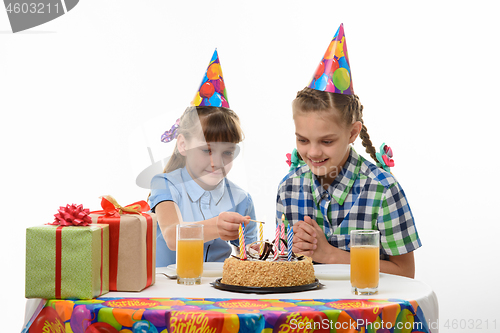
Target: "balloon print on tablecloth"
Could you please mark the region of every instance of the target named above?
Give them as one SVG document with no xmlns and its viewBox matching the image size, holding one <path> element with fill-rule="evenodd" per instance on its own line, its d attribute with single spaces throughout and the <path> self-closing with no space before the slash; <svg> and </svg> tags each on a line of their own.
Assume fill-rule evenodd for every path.
<svg viewBox="0 0 500 333">
<path fill-rule="evenodd" d="M 341 24 L 327 49 L 308 86 L 308 87 L 316 90 L 342 94 L 354 94 L 353 90 L 351 72 L 348 56 L 343 24 Z"/>
<path fill-rule="evenodd" d="M 92 314 L 90 310 L 84 305 L 78 305 L 74 307 L 72 315 L 70 321 L 70 326 L 73 333 L 85 333 L 86 329 L 90 326 L 92 319 Z"/>
<path fill-rule="evenodd" d="M 398 316 L 399 317 L 395 320 L 399 323 L 398 324 L 394 329 L 394 333 L 405 333 L 412 332 L 412 327 L 414 327 L 414 320 L 415 314 L 407 308 L 403 308 L 405 309 L 402 309 Z"/>
<path fill-rule="evenodd" d="M 382 312 L 381 319 L 382 319 L 384 323 L 390 323 L 390 326 L 394 326 L 398 317 L 398 316 L 401 311 L 401 307 L 398 303 L 394 303 L 390 304 L 385 303 L 382 308 Z"/>
<path fill-rule="evenodd" d="M 272 329 L 275 325 L 279 318 L 279 317 L 282 313 L 283 312 L 273 311 L 265 311 L 267 312 L 263 312 L 262 314 L 265 320 L 265 327 L 268 328 Z"/>
<path fill-rule="evenodd" d="M 168 299 L 166 300 L 159 300 L 160 301 L 160 305 L 166 307 L 170 308 L 174 306 L 181 306 L 185 304 L 186 303 L 180 300 L 174 300 Z M 159 299 L 151 299 L 153 300 L 157 300 Z"/>
<path fill-rule="evenodd" d="M 108 299 L 104 304 L 96 302 L 66 301 L 57 300 L 49 301 L 43 311 L 31 326 L 29 333 L 40 333 L 49 323 L 58 329 L 60 333 L 158 333 L 179 332 L 189 327 L 189 331 L 211 331 L 219 333 L 250 332 L 272 333 L 282 330 L 292 330 L 295 325 L 303 326 L 298 331 L 310 331 L 307 325 L 321 326 L 317 332 L 329 332 L 328 328 L 334 327 L 338 333 L 349 331 L 353 323 L 357 326 L 356 330 L 362 332 L 390 333 L 429 332 L 423 313 L 417 302 L 392 299 L 378 299 L 368 300 L 362 299 L 302 300 L 276 299 L 272 300 L 206 299 L 186 299 L 158 299 L 154 301 L 146 299 Z M 411 331 L 414 323 L 420 325 L 424 329 Z M 68 317 L 71 304 L 74 304 L 69 319 L 62 321 L 62 317 Z M 174 304 L 175 309 L 161 304 Z M 156 309 L 163 306 L 170 309 Z M 400 323 L 401 329 L 395 326 Z"/>
<path fill-rule="evenodd" d="M 297 307 L 296 303 L 294 303 L 287 301 L 282 301 L 278 300 L 278 301 L 269 302 L 271 307 L 274 307 L 284 309 L 288 309 Z M 264 308 L 263 310 L 265 310 Z"/>
<path fill-rule="evenodd" d="M 302 306 L 298 306 L 294 308 L 293 307 L 293 312 L 301 312 L 314 311 L 314 309 L 310 307 Z"/>
<path fill-rule="evenodd" d="M 239 321 L 239 330 L 236 332 L 243 333 L 248 333 L 261 332 L 265 327 L 265 321 L 264 317 L 259 315 L 245 314 L 240 314 L 238 315 Z"/>
<path fill-rule="evenodd" d="M 356 321 L 361 318 L 366 323 L 370 323 L 374 322 L 381 312 L 382 308 L 377 304 L 363 300 L 340 300 L 338 301 L 330 302 L 325 304 L 325 306 L 335 309 L 342 310 L 346 311 L 353 320 Z"/>
<path fill-rule="evenodd" d="M 88 327 L 85 332 L 86 333 L 119 333 L 118 330 L 111 325 L 107 323 L 103 322 L 96 322 Z"/>
<path fill-rule="evenodd" d="M 328 320 L 327 314 L 320 312 L 308 311 L 310 312 L 292 312 L 282 313 L 274 325 L 274 332 L 283 332 L 294 331 L 301 332 L 308 331 L 308 332 L 312 331 L 320 333 L 330 333 L 329 325 L 323 325 L 321 324 Z"/>
<path fill-rule="evenodd" d="M 206 71 L 200 86 L 191 104 L 193 106 L 205 106 L 224 107 L 229 108 L 226 88 L 218 55 L 217 48 L 214 52 Z"/>
<path fill-rule="evenodd" d="M 186 306 L 179 310 L 165 311 L 165 322 L 168 326 L 166 328 L 168 332 L 179 332 L 187 330 L 190 332 L 220 332 L 227 333 L 238 332 L 238 330 L 232 331 L 234 327 L 231 322 L 231 318 L 235 318 L 239 326 L 238 315 L 221 313 L 213 311 L 195 310 L 187 309 L 191 306 Z M 226 323 L 226 316 L 232 316 Z M 228 325 L 228 329 L 224 330 L 225 325 Z"/>
<path fill-rule="evenodd" d="M 122 326 L 117 320 L 114 315 L 113 312 L 113 308 L 104 307 L 99 309 L 97 319 L 98 322 L 103 322 L 107 323 L 113 327 L 118 331 L 121 330 Z"/>
<path fill-rule="evenodd" d="M 152 323 L 154 326 L 158 327 L 162 327 L 166 326 L 165 317 L 165 311 L 159 310 L 149 310 L 143 313 L 143 319 L 148 321 Z"/>
<path fill-rule="evenodd" d="M 72 301 L 64 300 L 52 299 L 54 300 L 48 300 L 46 306 L 49 306 L 55 309 L 61 320 L 64 322 L 68 321 L 71 317 L 73 310 L 73 303 Z"/>
<path fill-rule="evenodd" d="M 238 315 L 234 314 L 225 314 L 223 320 L 223 325 L 221 333 L 226 333 L 239 332 L 240 324 L 239 320 Z"/>
<path fill-rule="evenodd" d="M 185 302 L 186 305 L 191 306 L 203 306 L 205 310 L 205 306 L 214 304 L 214 302 L 213 301 L 201 300 L 196 300 L 194 301 L 189 301 Z"/>
<path fill-rule="evenodd" d="M 200 307 L 198 306 L 192 306 L 184 305 L 182 306 L 173 306 L 172 309 L 178 311 L 196 311 L 200 310 Z"/>
<path fill-rule="evenodd" d="M 314 306 L 312 307 L 323 305 L 326 303 L 322 302 L 316 301 L 310 300 L 312 301 L 306 301 L 296 302 L 295 304 L 296 306 L 309 307 Z M 311 310 L 310 307 L 309 310 Z"/>
<path fill-rule="evenodd" d="M 112 310 L 112 314 L 114 318 L 119 325 L 127 327 L 131 327 L 133 326 L 135 322 L 139 321 L 142 317 L 142 316 L 145 311 L 145 309 L 133 309 L 117 308 L 113 308 Z"/>
<path fill-rule="evenodd" d="M 58 314 L 54 308 L 50 307 L 44 307 L 40 312 L 36 318 L 31 325 L 28 332 L 31 333 L 40 333 L 47 332 L 47 327 L 51 328 L 58 329 L 60 333 L 65 333 L 66 331 L 63 322 Z"/>
<path fill-rule="evenodd" d="M 158 331 L 154 325 L 150 322 L 145 320 L 142 320 L 135 323 L 134 324 L 132 328 L 133 329 L 133 333 L 158 333 Z"/>
</svg>

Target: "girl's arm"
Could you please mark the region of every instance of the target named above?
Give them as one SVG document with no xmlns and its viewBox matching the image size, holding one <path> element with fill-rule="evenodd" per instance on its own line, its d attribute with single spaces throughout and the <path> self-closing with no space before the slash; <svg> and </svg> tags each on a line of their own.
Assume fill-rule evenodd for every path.
<svg viewBox="0 0 500 333">
<path fill-rule="evenodd" d="M 322 230 L 315 221 L 308 217 L 304 217 L 304 221 L 297 222 L 294 228 L 294 238 L 293 251 L 298 254 L 303 254 L 312 257 L 315 262 L 327 264 L 350 264 L 350 253 L 335 247 L 328 242 Z M 380 272 L 398 275 L 414 278 L 415 271 L 413 251 L 405 254 L 396 256 L 389 256 L 389 260 L 380 260 Z"/>
<path fill-rule="evenodd" d="M 384 273 L 399 275 L 411 278 L 414 278 L 415 273 L 415 269 L 414 256 L 413 252 L 408 253 L 396 256 L 389 256 L 389 261 L 383 260 L 380 261 L 380 271 Z"/>
<path fill-rule="evenodd" d="M 219 238 L 223 240 L 232 240 L 238 238 L 238 229 L 240 224 L 243 223 L 247 224 L 250 218 L 249 216 L 244 217 L 238 213 L 232 212 L 222 212 L 217 216 L 203 221 L 195 222 L 204 225 L 204 242 Z M 164 201 L 155 206 L 155 211 L 160 229 L 169 249 L 175 252 L 176 248 L 176 225 L 184 222 L 183 221 L 178 205 L 172 201 Z"/>
</svg>

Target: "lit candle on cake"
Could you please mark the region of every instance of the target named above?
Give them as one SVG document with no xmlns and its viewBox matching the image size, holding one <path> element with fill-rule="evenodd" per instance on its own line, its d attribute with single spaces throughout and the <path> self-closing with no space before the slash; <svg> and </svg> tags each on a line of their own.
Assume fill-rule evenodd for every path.
<svg viewBox="0 0 500 333">
<path fill-rule="evenodd" d="M 287 241 L 288 245 L 288 249 L 287 258 L 288 261 L 292 261 L 292 256 L 293 238 L 293 225 L 291 221 L 290 220 L 289 224 Z M 285 215 L 283 213 L 282 218 L 283 221 L 285 219 Z"/>
<path fill-rule="evenodd" d="M 260 240 L 259 247 L 259 255 L 263 255 L 262 254 L 264 250 L 263 233 L 263 225 L 262 223 L 258 223 L 259 233 L 259 242 Z"/>
<path fill-rule="evenodd" d="M 241 223 L 239 227 L 239 245 L 240 255 L 240 259 L 243 260 L 247 259 L 246 252 L 245 240 L 244 236 L 245 230 L 244 223 Z"/>
</svg>

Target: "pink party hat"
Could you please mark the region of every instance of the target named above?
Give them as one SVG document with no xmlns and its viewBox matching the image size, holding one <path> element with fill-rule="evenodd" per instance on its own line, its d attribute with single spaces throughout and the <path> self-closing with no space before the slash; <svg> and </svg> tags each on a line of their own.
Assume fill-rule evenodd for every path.
<svg viewBox="0 0 500 333">
<path fill-rule="evenodd" d="M 308 86 L 308 87 L 316 90 L 342 94 L 354 95 L 352 81 L 345 36 L 343 24 L 341 24 L 332 40 Z"/>
<path fill-rule="evenodd" d="M 217 49 L 215 49 L 200 86 L 191 104 L 193 106 L 205 106 L 224 107 L 229 108 L 223 76 L 217 51 Z"/>
</svg>

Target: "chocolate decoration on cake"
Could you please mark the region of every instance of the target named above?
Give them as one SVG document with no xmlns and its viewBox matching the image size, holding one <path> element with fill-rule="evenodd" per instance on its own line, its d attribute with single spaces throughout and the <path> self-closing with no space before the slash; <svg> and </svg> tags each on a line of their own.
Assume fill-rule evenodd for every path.
<svg viewBox="0 0 500 333">
<path fill-rule="evenodd" d="M 269 258 L 273 259 L 274 252 L 273 247 L 275 241 L 271 242 L 267 240 L 265 241 L 256 241 L 250 244 L 245 248 L 248 260 L 250 259 L 255 260 L 265 261 Z M 259 244 L 264 242 L 264 249 L 261 255 L 257 256 L 253 252 L 249 250 L 253 244 Z M 305 256 L 297 256 L 292 251 L 292 258 L 298 261 L 303 260 Z M 288 248 L 286 239 L 280 238 L 280 242 L 282 242 L 285 246 L 285 248 Z M 287 254 L 283 255 L 279 255 L 279 260 L 283 259 L 287 260 Z M 234 255 L 230 255 L 233 257 L 241 260 L 241 258 Z M 275 260 L 270 260 L 273 261 Z"/>
</svg>

